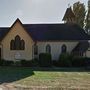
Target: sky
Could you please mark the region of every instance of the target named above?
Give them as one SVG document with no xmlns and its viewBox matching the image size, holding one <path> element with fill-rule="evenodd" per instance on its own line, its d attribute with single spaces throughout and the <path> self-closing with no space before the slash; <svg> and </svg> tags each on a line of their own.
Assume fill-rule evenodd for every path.
<svg viewBox="0 0 90 90">
<path fill-rule="evenodd" d="M 0 4 L 0 26 L 11 26 L 18 17 L 20 19 L 22 23 L 29 23 L 27 24 L 34 23 L 62 23 L 62 19 L 66 10 L 69 4 L 70 5 L 72 6 L 73 4 L 74 3 L 78 1 L 82 1 L 81 2 L 86 4 L 84 5 L 87 5 L 87 1 L 89 0 L 0 0 L 1 1 Z"/>
</svg>

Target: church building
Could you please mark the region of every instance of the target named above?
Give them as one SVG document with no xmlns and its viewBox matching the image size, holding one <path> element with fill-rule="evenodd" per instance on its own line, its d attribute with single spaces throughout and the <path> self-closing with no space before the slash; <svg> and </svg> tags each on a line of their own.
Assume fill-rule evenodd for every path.
<svg viewBox="0 0 90 90">
<path fill-rule="evenodd" d="M 28 24 L 24 24 L 18 19 L 15 21 L 11 27 L 0 27 L 0 58 L 6 60 L 32 60 L 34 58 L 38 57 L 40 53 L 50 53 L 52 57 L 52 60 L 58 60 L 59 57 L 62 52 L 66 53 L 71 53 L 78 56 L 86 57 L 90 57 L 90 53 L 89 44 L 90 36 L 86 34 L 84 30 L 79 26 L 75 23 L 75 16 L 71 8 L 72 7 L 68 8 L 67 8 L 66 12 L 63 18 L 64 23 L 60 24 Z"/>
</svg>

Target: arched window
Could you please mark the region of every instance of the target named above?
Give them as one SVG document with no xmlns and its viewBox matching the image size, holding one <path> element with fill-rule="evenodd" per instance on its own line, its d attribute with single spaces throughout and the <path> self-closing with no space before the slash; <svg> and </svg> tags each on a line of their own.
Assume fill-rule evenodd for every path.
<svg viewBox="0 0 90 90">
<path fill-rule="evenodd" d="M 46 53 L 51 53 L 51 46 L 48 44 L 46 47 Z"/>
<path fill-rule="evenodd" d="M 62 46 L 61 51 L 62 53 L 66 53 L 67 52 L 67 48 L 65 44 L 63 45 Z"/>
<path fill-rule="evenodd" d="M 15 50 L 20 50 L 21 46 L 20 47 L 21 43 L 21 39 L 20 36 L 17 35 L 15 38 Z"/>
<path fill-rule="evenodd" d="M 18 34 L 15 38 L 15 40 L 11 40 L 10 45 L 10 50 L 24 50 L 25 48 L 25 43 L 23 39 L 21 41 L 21 39 L 19 35 Z"/>
<path fill-rule="evenodd" d="M 35 43 L 34 45 L 34 55 L 37 55 L 38 53 L 38 47 Z"/>
<path fill-rule="evenodd" d="M 21 40 L 21 50 L 24 50 L 25 48 L 25 44 L 24 40 Z"/>
<path fill-rule="evenodd" d="M 14 50 L 15 48 L 15 44 L 14 40 L 11 40 L 10 45 L 10 50 Z"/>
</svg>

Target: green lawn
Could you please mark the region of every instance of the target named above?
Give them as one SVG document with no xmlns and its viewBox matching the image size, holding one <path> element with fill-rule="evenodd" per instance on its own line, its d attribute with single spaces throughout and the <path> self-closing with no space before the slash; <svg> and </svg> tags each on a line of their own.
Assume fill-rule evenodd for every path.
<svg viewBox="0 0 90 90">
<path fill-rule="evenodd" d="M 17 67 L 19 68 L 11 67 L 13 68 L 9 67 L 1 67 L 0 70 L 0 80 L 1 84 L 6 83 L 11 83 L 15 85 L 17 87 L 27 87 L 25 86 L 30 87 L 41 87 L 56 88 L 75 88 L 86 89 L 90 90 L 90 71 L 89 71 L 82 69 L 64 69 L 66 68 L 62 69 L 52 69 L 54 68 L 49 69 L 43 68 L 44 69 L 38 68 L 39 69 L 33 68 L 34 69 L 30 68 L 25 68 Z"/>
</svg>

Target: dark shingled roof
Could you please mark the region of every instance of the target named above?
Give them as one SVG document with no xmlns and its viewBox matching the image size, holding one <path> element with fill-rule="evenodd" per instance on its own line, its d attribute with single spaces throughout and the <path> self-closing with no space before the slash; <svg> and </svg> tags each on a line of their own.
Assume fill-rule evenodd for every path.
<svg viewBox="0 0 90 90">
<path fill-rule="evenodd" d="M 89 42 L 87 41 L 80 41 L 76 47 L 71 51 L 74 52 L 82 51 L 83 53 L 87 51 L 85 50 L 88 50 L 89 46 Z"/>
<path fill-rule="evenodd" d="M 2 38 L 6 35 L 9 30 L 9 27 L 0 27 L 0 40 L 2 40 Z"/>
<path fill-rule="evenodd" d="M 74 12 L 72 11 L 71 7 L 69 8 L 67 8 L 65 15 L 64 14 L 63 20 L 67 20 L 69 18 L 75 18 Z"/>
<path fill-rule="evenodd" d="M 77 25 L 75 24 L 22 24 L 25 29 L 33 39 L 33 40 L 38 41 L 52 41 L 67 40 L 90 40 L 90 38 L 84 31 L 84 30 Z M 2 40 L 7 33 L 8 31 L 9 33 L 10 28 L 8 27 L 3 28 L 5 27 L 1 27 L 0 30 L 0 40 Z"/>
<path fill-rule="evenodd" d="M 23 24 L 24 27 L 28 32 L 34 40 L 41 41 L 46 41 L 51 40 L 49 41 L 54 40 L 54 41 L 57 40 L 86 40 L 90 39 L 88 35 L 84 32 L 84 30 L 77 25 L 75 24 Z"/>
</svg>

